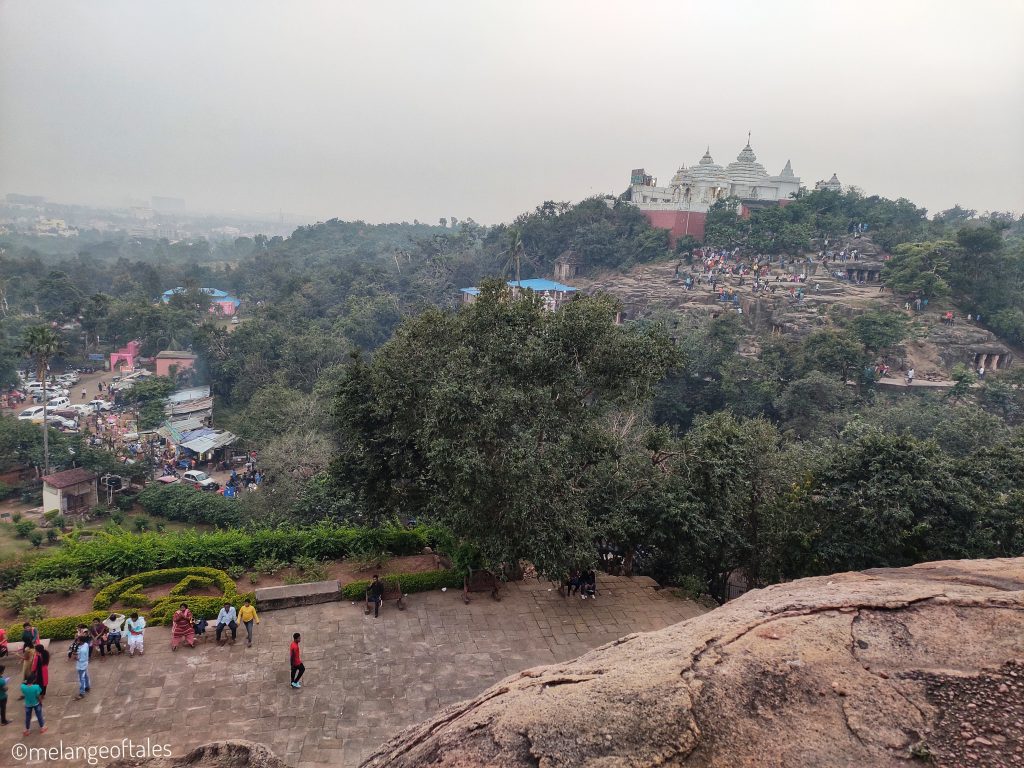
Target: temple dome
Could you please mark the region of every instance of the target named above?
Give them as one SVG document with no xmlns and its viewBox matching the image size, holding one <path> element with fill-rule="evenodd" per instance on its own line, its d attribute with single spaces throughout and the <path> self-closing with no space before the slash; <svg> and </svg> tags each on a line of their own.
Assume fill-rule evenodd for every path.
<svg viewBox="0 0 1024 768">
<path fill-rule="evenodd" d="M 795 180 L 796 177 L 791 166 L 791 163 L 788 159 L 786 163 L 779 175 L 779 179 L 791 179 Z"/>
<path fill-rule="evenodd" d="M 709 147 L 698 164 L 688 169 L 688 174 L 694 183 L 715 184 L 720 184 L 724 182 L 725 178 L 724 169 L 719 165 L 713 162 Z"/>
<path fill-rule="evenodd" d="M 729 164 L 725 170 L 730 181 L 734 184 L 758 185 L 768 179 L 768 174 L 763 165 L 757 162 L 757 158 L 748 141 L 747 145 L 739 153 L 735 162 Z"/>
</svg>

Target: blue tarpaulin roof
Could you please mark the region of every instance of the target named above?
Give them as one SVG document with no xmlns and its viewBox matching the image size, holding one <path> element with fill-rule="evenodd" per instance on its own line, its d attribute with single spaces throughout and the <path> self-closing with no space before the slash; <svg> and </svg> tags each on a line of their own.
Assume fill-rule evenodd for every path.
<svg viewBox="0 0 1024 768">
<path fill-rule="evenodd" d="M 519 287 L 537 292 L 557 291 L 558 292 L 575 292 L 580 289 L 565 285 L 552 280 L 540 278 L 535 278 L 518 281 L 507 281 L 508 287 Z M 479 295 L 479 288 L 473 287 L 459 289 L 464 293 L 472 295 Z"/>
</svg>

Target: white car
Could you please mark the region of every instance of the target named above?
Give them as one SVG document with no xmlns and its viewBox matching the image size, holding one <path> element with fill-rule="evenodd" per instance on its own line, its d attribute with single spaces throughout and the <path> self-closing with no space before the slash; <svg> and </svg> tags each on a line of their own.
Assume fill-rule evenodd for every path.
<svg viewBox="0 0 1024 768">
<path fill-rule="evenodd" d="M 214 479 L 210 477 L 204 472 L 197 470 L 190 470 L 183 473 L 182 478 L 182 482 L 192 484 L 196 489 L 214 491 L 219 490 L 220 486 Z"/>
<path fill-rule="evenodd" d="M 70 407 L 71 403 L 70 399 L 66 396 L 59 396 L 52 399 L 47 403 L 47 407 L 51 409 L 60 409 Z"/>
<path fill-rule="evenodd" d="M 33 406 L 23 410 L 17 417 L 20 420 L 42 421 L 43 406 Z"/>
<path fill-rule="evenodd" d="M 113 409 L 113 404 L 108 401 L 101 399 L 93 399 L 87 405 L 95 412 L 96 410 L 103 411 L 109 411 Z"/>
</svg>

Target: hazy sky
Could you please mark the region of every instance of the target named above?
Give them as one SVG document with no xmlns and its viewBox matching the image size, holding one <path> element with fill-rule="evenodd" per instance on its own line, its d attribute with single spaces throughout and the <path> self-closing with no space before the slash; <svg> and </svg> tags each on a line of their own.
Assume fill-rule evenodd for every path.
<svg viewBox="0 0 1024 768">
<path fill-rule="evenodd" d="M 681 162 L 695 164 L 708 144 L 717 163 L 731 162 L 753 131 L 753 147 L 771 174 L 788 160 L 807 186 L 832 174 L 871 193 L 908 197 L 934 212 L 953 205 L 1024 212 L 1024 2 L 869 0 L 714 2 L 443 0 L 406 2 L 163 0 L 0 0 L 0 192 L 43 194 L 54 200 L 111 203 L 156 195 L 184 197 L 190 209 L 294 213 L 316 218 L 435 221 L 440 216 L 472 217 L 483 223 L 503 222 L 547 199 L 576 200 L 592 194 L 625 190 L 630 169 L 643 166 L 665 183 Z"/>
</svg>

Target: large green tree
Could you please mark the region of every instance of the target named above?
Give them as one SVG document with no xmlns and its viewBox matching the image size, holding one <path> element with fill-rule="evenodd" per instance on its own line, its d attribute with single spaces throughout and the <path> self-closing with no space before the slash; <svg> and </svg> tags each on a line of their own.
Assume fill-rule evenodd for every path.
<svg viewBox="0 0 1024 768">
<path fill-rule="evenodd" d="M 479 551 L 482 564 L 495 568 L 531 561 L 543 575 L 561 576 L 575 565 L 593 563 L 595 530 L 588 503 L 602 479 L 600 473 L 617 444 L 607 436 L 607 415 L 643 404 L 675 356 L 666 334 L 655 328 L 626 328 L 613 324 L 618 303 L 607 297 L 582 298 L 553 313 L 545 310 L 540 300 L 529 296 L 513 300 L 504 284 L 485 283 L 477 302 L 455 313 L 431 310 L 405 322 L 371 360 L 355 359 L 341 385 L 337 405 L 340 457 L 333 467 L 337 481 L 354 485 L 367 512 L 377 518 L 398 515 L 437 520 Z"/>
</svg>

